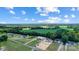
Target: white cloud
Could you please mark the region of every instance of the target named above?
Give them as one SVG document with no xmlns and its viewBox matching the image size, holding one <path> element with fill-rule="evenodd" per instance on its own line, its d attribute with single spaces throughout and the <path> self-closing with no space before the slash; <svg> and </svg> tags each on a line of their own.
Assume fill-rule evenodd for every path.
<svg viewBox="0 0 79 59">
<path fill-rule="evenodd" d="M 37 8 L 37 12 L 41 12 L 42 11 L 41 7 L 37 7 L 36 10 Z"/>
<path fill-rule="evenodd" d="M 43 13 L 41 13 L 40 16 L 47 16 L 47 14 Z"/>
<path fill-rule="evenodd" d="M 70 16 L 66 15 L 65 14 L 64 18 L 68 18 Z"/>
<path fill-rule="evenodd" d="M 73 14 L 70 16 L 73 18 L 77 17 Z"/>
<path fill-rule="evenodd" d="M 16 13 L 13 11 L 14 7 L 5 7 L 10 13 L 14 15 Z"/>
<path fill-rule="evenodd" d="M 14 7 L 5 7 L 10 13 L 14 15 L 16 13 L 13 11 Z"/>
<path fill-rule="evenodd" d="M 7 24 L 7 22 L 0 22 L 0 24 Z"/>
<path fill-rule="evenodd" d="M 78 12 L 79 11 L 79 7 L 77 7 Z"/>
<path fill-rule="evenodd" d="M 36 21 L 39 23 L 43 23 L 45 21 L 41 20 Z"/>
<path fill-rule="evenodd" d="M 28 18 L 23 19 L 26 21 L 28 21 Z M 31 21 L 35 21 L 35 19 L 31 19 Z"/>
<path fill-rule="evenodd" d="M 39 23 L 57 23 L 57 21 L 53 20 L 48 20 L 50 19 L 46 20 L 42 20 L 36 21 Z"/>
<path fill-rule="evenodd" d="M 12 17 L 15 19 L 20 19 L 20 17 L 14 16 L 16 17 Z"/>
<path fill-rule="evenodd" d="M 44 22 L 49 23 L 57 23 L 57 21 L 55 20 L 47 20 Z"/>
<path fill-rule="evenodd" d="M 70 20 L 68 19 L 64 19 L 64 23 L 69 23 Z"/>
<path fill-rule="evenodd" d="M 77 17 L 73 14 L 71 15 L 70 16 L 70 17 L 74 18 Z M 67 19 L 69 16 L 67 15 L 66 15 L 63 17 Z"/>
<path fill-rule="evenodd" d="M 24 15 L 26 14 L 26 11 L 23 10 L 21 11 L 23 16 Z"/>
<path fill-rule="evenodd" d="M 44 7 L 40 8 L 42 7 L 38 7 L 36 8 L 37 12 L 35 13 L 40 13 L 40 15 L 44 15 L 44 16 L 49 14 L 47 13 L 53 12 L 51 13 L 56 12 L 57 12 L 59 15 L 60 11 L 57 7 Z"/>
<path fill-rule="evenodd" d="M 48 19 L 52 20 L 56 20 L 60 21 L 61 19 L 58 17 L 49 17 Z"/>
<path fill-rule="evenodd" d="M 33 21 L 35 21 L 35 19 L 30 19 Z"/>
<path fill-rule="evenodd" d="M 24 20 L 27 21 L 29 19 L 25 18 Z"/>
<path fill-rule="evenodd" d="M 13 10 L 15 8 L 13 7 L 4 7 L 9 10 Z"/>
<path fill-rule="evenodd" d="M 41 23 L 57 23 L 61 20 L 63 20 L 58 17 L 49 17 L 48 19 L 44 20 L 39 20 L 36 22 Z"/>
<path fill-rule="evenodd" d="M 75 11 L 77 9 L 73 7 L 72 9 L 71 7 L 71 11 Z"/>
<path fill-rule="evenodd" d="M 47 7 L 43 9 L 46 10 L 44 11 L 48 13 L 51 12 L 56 12 L 60 13 L 60 10 L 56 7 Z"/>
<path fill-rule="evenodd" d="M 15 12 L 11 10 L 9 12 L 14 15 L 15 15 Z"/>
</svg>

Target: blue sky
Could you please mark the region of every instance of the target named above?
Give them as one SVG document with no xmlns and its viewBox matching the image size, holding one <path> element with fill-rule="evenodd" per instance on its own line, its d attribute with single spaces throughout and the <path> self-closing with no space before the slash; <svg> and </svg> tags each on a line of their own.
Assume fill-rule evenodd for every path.
<svg viewBox="0 0 79 59">
<path fill-rule="evenodd" d="M 35 23 L 39 24 L 38 23 L 40 24 L 41 23 L 45 24 L 43 23 L 47 24 L 45 23 L 54 24 L 61 23 L 59 24 L 65 23 L 69 24 L 67 23 L 71 24 L 72 23 L 79 23 L 79 8 L 77 7 L 0 7 L 0 24 L 28 24 L 32 23 L 37 24 Z"/>
</svg>

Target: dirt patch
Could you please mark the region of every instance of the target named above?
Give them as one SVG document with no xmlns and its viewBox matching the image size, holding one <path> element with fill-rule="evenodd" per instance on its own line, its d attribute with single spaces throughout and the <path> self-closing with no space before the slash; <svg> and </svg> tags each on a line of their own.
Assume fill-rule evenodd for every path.
<svg viewBox="0 0 79 59">
<path fill-rule="evenodd" d="M 52 42 L 48 42 L 47 40 L 42 40 L 38 45 L 37 43 L 36 47 L 43 50 L 46 50 Z"/>
</svg>

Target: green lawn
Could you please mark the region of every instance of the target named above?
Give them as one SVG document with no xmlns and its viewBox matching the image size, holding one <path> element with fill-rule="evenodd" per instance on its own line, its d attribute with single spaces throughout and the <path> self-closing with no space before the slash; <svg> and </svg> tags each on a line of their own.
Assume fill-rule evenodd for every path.
<svg viewBox="0 0 79 59">
<path fill-rule="evenodd" d="M 30 46 L 37 46 L 35 45 L 39 43 L 39 40 L 35 40 L 27 44 Z"/>
<path fill-rule="evenodd" d="M 78 49 L 79 49 L 79 45 L 74 46 Z"/>
<path fill-rule="evenodd" d="M 59 45 L 58 43 L 54 43 L 50 44 L 50 46 L 46 49 L 49 51 L 56 51 L 58 49 Z"/>
<path fill-rule="evenodd" d="M 6 47 L 7 42 L 5 40 L 4 42 L 0 42 L 0 49 L 2 47 Z"/>
<path fill-rule="evenodd" d="M 18 41 L 22 43 L 26 43 L 33 39 L 35 37 L 33 36 L 28 36 L 24 38 L 20 38 L 16 36 L 17 37 L 12 36 L 14 37 L 10 37 L 9 40 L 16 41 Z M 19 34 L 18 33 L 18 35 L 19 35 Z"/>
<path fill-rule="evenodd" d="M 11 51 L 30 51 L 32 49 L 30 48 L 25 46 L 19 42 L 16 42 L 8 40 L 6 46 L 6 50 Z"/>
<path fill-rule="evenodd" d="M 44 34 L 50 32 L 55 32 L 56 30 L 57 29 L 52 30 L 54 29 L 33 29 L 31 30 L 23 30 L 20 32 L 35 32 Z"/>
<path fill-rule="evenodd" d="M 67 46 L 67 50 L 70 51 L 79 51 L 79 45 L 74 45 L 70 46 Z"/>
<path fill-rule="evenodd" d="M 19 40 L 16 40 L 22 43 L 26 43 L 30 41 L 32 39 L 23 39 Z"/>
<path fill-rule="evenodd" d="M 5 46 L 5 50 L 8 51 L 29 51 L 33 50 L 25 45 L 23 45 L 27 42 L 28 42 L 34 38 L 35 37 L 30 36 L 22 39 L 17 39 L 17 37 L 14 38 L 14 37 L 9 38 L 6 42 L 2 42 L 1 44 L 1 48 L 3 46 Z M 34 41 L 29 44 L 30 45 L 35 46 L 35 44 L 39 41 L 37 40 Z"/>
</svg>

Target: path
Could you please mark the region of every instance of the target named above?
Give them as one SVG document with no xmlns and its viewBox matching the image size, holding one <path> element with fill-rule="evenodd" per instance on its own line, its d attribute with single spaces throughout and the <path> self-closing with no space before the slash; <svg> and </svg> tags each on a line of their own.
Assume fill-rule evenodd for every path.
<svg viewBox="0 0 79 59">
<path fill-rule="evenodd" d="M 5 47 L 1 47 L 0 51 L 4 51 L 5 49 Z"/>
<path fill-rule="evenodd" d="M 57 51 L 61 51 L 63 47 L 63 43 L 61 43 L 58 48 Z"/>
<path fill-rule="evenodd" d="M 35 50 L 35 51 L 40 51 L 42 49 L 36 48 L 36 47 L 33 47 L 26 44 L 26 45 L 24 45 L 23 43 L 20 42 L 18 42 L 21 43 L 23 45 L 32 49 L 33 52 Z M 13 41 L 13 42 L 16 42 L 17 43 L 18 41 Z M 12 40 L 11 40 L 12 41 Z"/>
<path fill-rule="evenodd" d="M 34 38 L 33 39 L 23 45 L 26 45 L 32 42 L 33 41 L 37 40 L 38 39 Z"/>
</svg>

